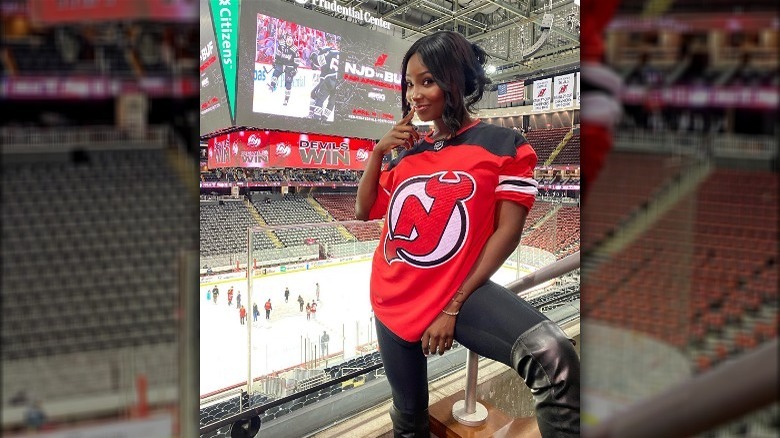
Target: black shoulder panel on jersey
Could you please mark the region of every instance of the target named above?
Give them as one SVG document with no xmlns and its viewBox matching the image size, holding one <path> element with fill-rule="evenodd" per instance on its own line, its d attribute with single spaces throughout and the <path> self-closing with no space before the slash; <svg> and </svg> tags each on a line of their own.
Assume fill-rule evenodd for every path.
<svg viewBox="0 0 780 438">
<path fill-rule="evenodd" d="M 480 146 L 484 148 L 491 153 L 498 156 L 507 156 L 514 157 L 518 146 L 528 142 L 520 132 L 511 129 L 489 124 L 484 122 L 481 122 L 472 128 L 467 130 L 449 141 L 448 144 Z"/>
<path fill-rule="evenodd" d="M 443 141 L 443 147 L 466 145 L 482 147 L 490 153 L 499 156 L 516 157 L 517 147 L 528 142 L 522 134 L 518 131 L 481 122 L 449 140 Z M 421 138 L 410 150 L 403 150 L 396 159 L 392 160 L 388 166 L 387 170 L 393 169 L 405 157 L 428 151 L 436 152 L 441 149 L 436 147 L 435 142 L 431 142 L 425 138 Z"/>
</svg>

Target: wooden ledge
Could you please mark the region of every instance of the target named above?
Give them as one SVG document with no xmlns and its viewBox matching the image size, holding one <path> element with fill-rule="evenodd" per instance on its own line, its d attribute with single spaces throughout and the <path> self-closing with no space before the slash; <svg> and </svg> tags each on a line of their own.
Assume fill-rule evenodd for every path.
<svg viewBox="0 0 780 438">
<path fill-rule="evenodd" d="M 535 417 L 519 418 L 513 418 L 486 402 L 480 401 L 488 410 L 488 418 L 484 425 L 477 427 L 471 427 L 460 424 L 452 417 L 452 407 L 455 402 L 464 399 L 464 391 L 462 390 L 452 395 L 444 398 L 429 407 L 431 433 L 439 438 L 484 438 L 488 437 L 501 438 L 541 438 Z"/>
</svg>

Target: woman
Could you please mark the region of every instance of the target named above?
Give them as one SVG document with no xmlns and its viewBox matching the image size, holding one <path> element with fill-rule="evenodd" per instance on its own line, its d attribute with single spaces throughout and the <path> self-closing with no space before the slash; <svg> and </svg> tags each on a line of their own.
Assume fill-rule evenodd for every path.
<svg viewBox="0 0 780 438">
<path fill-rule="evenodd" d="M 538 426 L 543 436 L 579 436 L 579 360 L 571 343 L 558 326 L 510 291 L 488 280 L 519 244 L 525 219 L 534 202 L 537 187 L 532 174 L 538 158 L 521 133 L 484 123 L 470 115 L 473 105 L 480 100 L 489 81 L 484 72 L 486 53 L 457 33 L 444 30 L 422 38 L 413 44 L 402 61 L 403 118 L 376 144 L 359 185 L 356 206 L 356 218 L 363 220 L 385 217 L 382 236 L 372 262 L 371 301 L 376 318 L 378 344 L 394 399 L 390 413 L 396 437 L 425 437 L 429 435 L 426 355 L 449 351 L 454 339 L 479 354 L 501 362 L 515 369 L 534 393 Z M 433 131 L 422 139 L 409 122 L 416 113 L 422 121 L 433 121 Z M 383 155 L 400 146 L 403 150 L 384 170 L 380 169 Z"/>
</svg>

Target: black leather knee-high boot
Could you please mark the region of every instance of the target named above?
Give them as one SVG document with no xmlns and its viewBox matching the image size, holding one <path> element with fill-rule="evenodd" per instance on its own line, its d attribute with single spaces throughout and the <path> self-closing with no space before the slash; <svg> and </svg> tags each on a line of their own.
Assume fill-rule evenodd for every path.
<svg viewBox="0 0 780 438">
<path fill-rule="evenodd" d="M 390 407 L 390 415 L 393 425 L 394 438 L 430 438 L 429 412 L 427 408 L 422 413 L 412 414 L 404 413 L 396 409 L 394 405 Z"/>
<path fill-rule="evenodd" d="M 563 331 L 553 321 L 543 321 L 521 335 L 512 347 L 511 362 L 534 396 L 537 422 L 543 438 L 558 437 L 574 437 L 580 435 L 580 361 L 572 344 Z"/>
</svg>

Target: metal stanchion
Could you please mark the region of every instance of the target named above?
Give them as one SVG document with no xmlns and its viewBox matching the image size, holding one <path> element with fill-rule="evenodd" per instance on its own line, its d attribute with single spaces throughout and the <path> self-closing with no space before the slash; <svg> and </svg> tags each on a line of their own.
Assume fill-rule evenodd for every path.
<svg viewBox="0 0 780 438">
<path fill-rule="evenodd" d="M 469 350 L 467 353 L 467 378 L 465 392 L 465 400 L 460 400 L 453 405 L 452 412 L 453 418 L 460 423 L 469 426 L 479 426 L 485 423 L 488 415 L 487 408 L 476 400 L 477 373 L 479 355 Z"/>
</svg>

